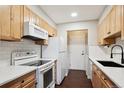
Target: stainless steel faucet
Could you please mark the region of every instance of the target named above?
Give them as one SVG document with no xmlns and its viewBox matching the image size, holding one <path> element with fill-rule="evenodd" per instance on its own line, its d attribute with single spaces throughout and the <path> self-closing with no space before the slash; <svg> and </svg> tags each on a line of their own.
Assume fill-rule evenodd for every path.
<svg viewBox="0 0 124 93">
<path fill-rule="evenodd" d="M 121 53 L 122 58 L 121 59 L 121 63 L 124 64 L 123 51 L 123 47 L 120 45 L 114 45 L 111 49 L 111 58 L 113 58 L 113 54 L 117 54 L 116 53 L 112 53 L 114 47 L 120 47 L 122 52 Z"/>
</svg>

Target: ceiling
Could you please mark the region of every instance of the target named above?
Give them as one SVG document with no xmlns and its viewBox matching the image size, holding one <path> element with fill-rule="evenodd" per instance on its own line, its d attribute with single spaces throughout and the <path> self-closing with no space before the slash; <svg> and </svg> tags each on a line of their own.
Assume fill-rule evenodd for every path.
<svg viewBox="0 0 124 93">
<path fill-rule="evenodd" d="M 65 23 L 70 22 L 85 21 L 90 20 L 94 20 L 99 19 L 99 18 L 101 15 L 103 11 L 106 6 L 104 5 L 42 5 L 41 7 L 44 12 L 57 24 Z M 71 17 L 71 13 L 73 12 L 77 12 L 78 14 L 78 16 L 76 17 Z"/>
</svg>

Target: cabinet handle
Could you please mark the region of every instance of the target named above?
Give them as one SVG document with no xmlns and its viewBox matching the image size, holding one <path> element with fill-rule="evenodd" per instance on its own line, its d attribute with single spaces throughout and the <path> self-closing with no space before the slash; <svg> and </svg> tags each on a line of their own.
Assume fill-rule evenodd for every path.
<svg viewBox="0 0 124 93">
<path fill-rule="evenodd" d="M 35 88 L 37 85 L 37 81 L 35 84 Z"/>
<path fill-rule="evenodd" d="M 107 79 L 103 77 L 103 80 L 107 80 Z"/>
<path fill-rule="evenodd" d="M 108 34 L 112 33 L 110 32 L 106 33 Z"/>
<path fill-rule="evenodd" d="M 24 83 L 24 79 L 23 81 L 20 83 Z"/>
</svg>

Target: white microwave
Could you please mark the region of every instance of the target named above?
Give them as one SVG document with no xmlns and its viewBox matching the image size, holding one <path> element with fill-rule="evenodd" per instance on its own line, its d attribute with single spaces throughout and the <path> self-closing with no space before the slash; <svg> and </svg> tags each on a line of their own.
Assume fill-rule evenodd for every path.
<svg viewBox="0 0 124 93">
<path fill-rule="evenodd" d="M 47 31 L 44 29 L 30 22 L 25 22 L 24 25 L 24 33 L 23 37 L 25 37 L 31 39 L 37 40 L 42 39 L 46 39 L 47 41 L 48 37 L 48 31 Z"/>
</svg>

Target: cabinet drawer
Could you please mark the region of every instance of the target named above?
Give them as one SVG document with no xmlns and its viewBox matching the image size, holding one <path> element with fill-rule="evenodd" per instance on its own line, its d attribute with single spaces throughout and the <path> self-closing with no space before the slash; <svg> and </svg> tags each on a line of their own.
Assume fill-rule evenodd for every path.
<svg viewBox="0 0 124 93">
<path fill-rule="evenodd" d="M 17 80 L 12 81 L 1 86 L 0 87 L 1 88 L 21 88 L 21 82 L 20 81 L 16 79 Z"/>
<path fill-rule="evenodd" d="M 106 76 L 94 63 L 93 66 L 93 75 L 92 79 L 93 87 L 98 88 L 117 88 L 117 85 Z"/>
<path fill-rule="evenodd" d="M 101 78 L 104 82 L 108 88 L 117 88 L 117 86 L 106 76 L 103 72 L 101 75 Z"/>
<path fill-rule="evenodd" d="M 23 87 L 29 83 L 33 81 L 34 81 L 36 76 L 35 75 L 35 71 L 34 71 L 30 73 L 25 75 L 26 76 L 21 77 L 20 81 L 21 79 L 21 87 Z"/>
<path fill-rule="evenodd" d="M 25 88 L 35 88 L 36 86 L 36 80 L 35 79 L 31 81 L 24 86 L 22 87 Z"/>
</svg>

